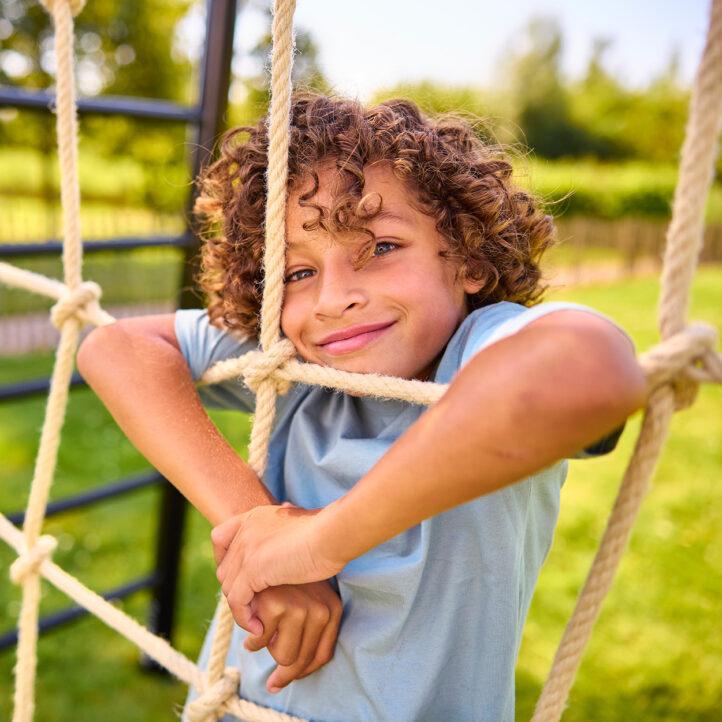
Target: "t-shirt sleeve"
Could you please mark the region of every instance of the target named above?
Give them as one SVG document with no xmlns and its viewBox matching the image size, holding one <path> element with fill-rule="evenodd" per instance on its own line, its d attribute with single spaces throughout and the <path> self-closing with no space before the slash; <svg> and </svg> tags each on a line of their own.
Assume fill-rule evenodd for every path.
<svg viewBox="0 0 722 722">
<path fill-rule="evenodd" d="M 529 308 L 509 302 L 501 302 L 474 312 L 479 315 L 470 327 L 463 348 L 461 364 L 465 364 L 470 358 L 484 348 L 501 339 L 515 334 L 535 319 L 558 310 L 573 309 L 584 311 L 603 318 L 618 328 L 627 338 L 633 350 L 635 350 L 634 343 L 625 330 L 612 319 L 594 308 L 581 304 L 569 302 L 545 302 Z M 614 451 L 627 422 L 569 458 L 576 459 L 597 457 Z"/>
<path fill-rule="evenodd" d="M 228 332 L 211 325 L 206 311 L 202 309 L 176 310 L 175 319 L 175 331 L 180 349 L 187 363 L 194 381 L 198 381 L 205 371 L 220 361 L 237 357 L 257 348 L 257 340 L 253 338 L 240 339 Z M 199 386 L 198 391 L 204 405 L 211 408 L 232 409 L 253 412 L 255 405 L 255 394 L 240 380 L 232 379 L 216 384 Z"/>
</svg>

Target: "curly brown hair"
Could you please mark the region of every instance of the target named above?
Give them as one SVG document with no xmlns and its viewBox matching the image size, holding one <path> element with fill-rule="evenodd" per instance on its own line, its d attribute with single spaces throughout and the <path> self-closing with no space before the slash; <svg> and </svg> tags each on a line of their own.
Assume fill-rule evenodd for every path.
<svg viewBox="0 0 722 722">
<path fill-rule="evenodd" d="M 555 242 L 552 218 L 542 212 L 536 199 L 512 183 L 512 166 L 500 148 L 480 141 L 469 123 L 451 113 L 433 118 L 425 117 L 413 101 L 397 98 L 369 108 L 354 100 L 303 91 L 292 96 L 288 184 L 289 190 L 311 177 L 314 189 L 300 197 L 299 203 L 317 209 L 318 220 L 303 226 L 307 231 L 321 226 L 326 231 L 355 230 L 370 236 L 358 264 L 363 264 L 373 252 L 374 234 L 363 225 L 381 210 L 381 203 L 369 204 L 369 196 L 364 196 L 364 165 L 388 160 L 395 176 L 404 183 L 423 211 L 433 217 L 446 246 L 441 255 L 456 262 L 462 277 L 484 283 L 478 292 L 467 297 L 471 309 L 504 300 L 529 306 L 539 302 L 547 286 L 541 283 L 540 257 Z M 198 282 L 208 297 L 210 319 L 232 330 L 258 336 L 262 290 L 268 118 L 264 117 L 256 125 L 233 128 L 220 139 L 220 157 L 200 174 L 195 212 L 203 242 Z M 317 167 L 325 162 L 334 162 L 344 183 L 332 210 L 308 202 L 318 189 Z"/>
</svg>

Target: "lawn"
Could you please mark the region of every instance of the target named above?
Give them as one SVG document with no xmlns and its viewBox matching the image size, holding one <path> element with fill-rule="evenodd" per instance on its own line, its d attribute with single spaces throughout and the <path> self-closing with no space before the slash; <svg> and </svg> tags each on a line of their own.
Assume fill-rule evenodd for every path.
<svg viewBox="0 0 722 722">
<path fill-rule="evenodd" d="M 674 416 L 669 441 L 620 570 L 585 657 L 564 719 L 570 722 L 606 722 L 626 720 L 718 721 L 722 704 L 722 644 L 718 633 L 722 609 L 722 389 L 702 387 L 696 405 Z M 93 619 L 87 619 L 43 637 L 39 645 L 37 722 L 173 720 L 185 693 L 180 683 L 139 671 L 137 650 Z M 561 516 L 553 549 L 543 570 L 525 632 L 518 667 L 518 720 L 528 719 L 597 544 L 639 425 L 639 414 L 630 420 L 616 452 L 606 458 L 574 461 L 563 492 Z M 150 489 L 127 498 L 49 520 L 45 529 L 59 538 L 58 562 L 91 586 L 103 590 L 151 568 L 156 493 Z M 60 455 L 54 498 L 146 468 L 143 459 L 134 451 L 90 392 L 79 391 L 72 394 Z M 183 562 L 177 646 L 195 657 L 214 606 L 216 585 L 206 522 L 196 512 L 191 515 Z M 0 509 L 10 512 L 24 506 L 44 405 L 41 399 L 5 404 L 0 409 Z M 640 351 L 654 344 L 657 283 L 645 278 L 611 284 L 557 290 L 550 299 L 574 300 L 601 309 L 628 330 Z M 722 266 L 701 268 L 697 278 L 690 317 L 722 326 Z M 39 376 L 50 368 L 47 355 L 0 361 L 0 381 Z M 213 413 L 214 420 L 239 450 L 245 451 L 250 420 L 241 414 Z M 0 631 L 14 625 L 18 609 L 19 590 L 7 583 L 0 586 Z M 10 716 L 12 652 L 0 653 L 0 720 Z M 139 594 L 121 605 L 130 613 L 144 620 L 148 596 Z M 64 607 L 63 596 L 44 584 L 43 612 Z M 0 569 L 6 570 L 14 556 L 0 544 Z"/>
</svg>

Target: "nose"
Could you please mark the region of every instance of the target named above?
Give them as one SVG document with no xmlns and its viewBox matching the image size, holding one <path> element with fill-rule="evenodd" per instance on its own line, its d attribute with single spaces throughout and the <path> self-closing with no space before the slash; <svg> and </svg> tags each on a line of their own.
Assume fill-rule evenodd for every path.
<svg viewBox="0 0 722 722">
<path fill-rule="evenodd" d="M 317 288 L 317 294 L 315 306 L 315 316 L 320 320 L 327 318 L 340 318 L 349 310 L 362 308 L 368 302 L 368 292 L 361 280 L 364 274 L 356 271 L 347 249 L 333 249 L 342 253 L 331 252 L 326 256 Z"/>
</svg>

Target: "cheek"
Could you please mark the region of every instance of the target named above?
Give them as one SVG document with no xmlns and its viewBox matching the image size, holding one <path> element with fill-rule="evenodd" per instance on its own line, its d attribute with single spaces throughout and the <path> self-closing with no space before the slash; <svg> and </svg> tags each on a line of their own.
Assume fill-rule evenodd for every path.
<svg viewBox="0 0 722 722">
<path fill-rule="evenodd" d="M 284 334 L 289 339 L 296 345 L 298 345 L 302 329 L 302 310 L 297 300 L 292 297 L 288 297 L 284 299 L 281 315 L 281 327 Z"/>
<path fill-rule="evenodd" d="M 395 281 L 394 285 L 399 293 L 403 294 L 414 307 L 420 310 L 425 314 L 430 314 L 434 317 L 455 314 L 460 303 L 463 298 L 463 293 L 460 295 L 454 282 L 454 275 L 440 264 L 433 263 L 419 268 L 419 272 L 407 274 L 402 278 Z"/>
</svg>

